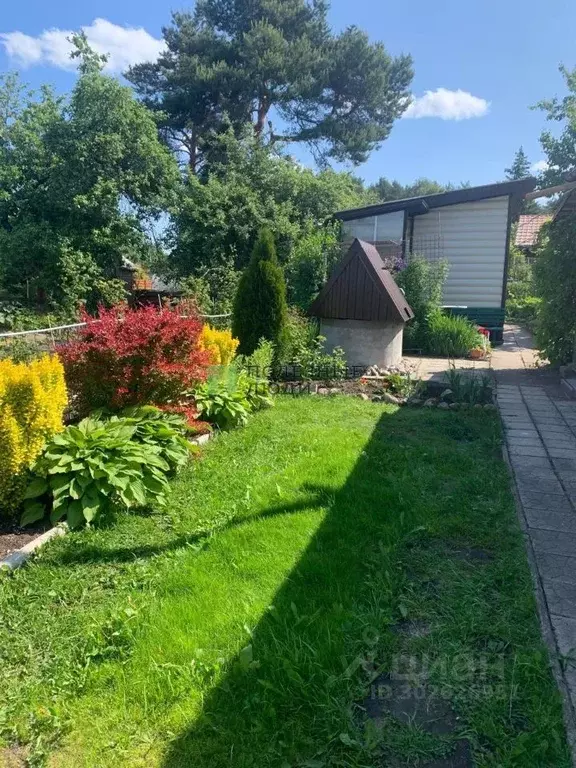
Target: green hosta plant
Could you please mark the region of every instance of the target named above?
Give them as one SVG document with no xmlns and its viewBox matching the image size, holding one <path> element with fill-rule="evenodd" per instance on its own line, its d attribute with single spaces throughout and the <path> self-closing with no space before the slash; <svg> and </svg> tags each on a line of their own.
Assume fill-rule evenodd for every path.
<svg viewBox="0 0 576 768">
<path fill-rule="evenodd" d="M 140 406 L 125 409 L 120 417 L 114 416 L 109 420 L 113 423 L 120 421 L 127 425 L 136 427 L 132 439 L 142 444 L 152 446 L 159 449 L 159 454 L 170 466 L 170 470 L 175 470 L 186 463 L 191 453 L 198 453 L 198 448 L 187 440 L 185 435 L 194 431 L 186 422 L 185 418 L 179 414 L 166 412 L 154 406 Z"/>
<path fill-rule="evenodd" d="M 185 460 L 181 436 L 167 424 L 155 423 L 156 418 L 133 418 L 114 418 L 108 421 L 86 418 L 76 426 L 71 426 L 53 438 L 33 468 L 33 478 L 26 491 L 22 525 L 30 524 L 49 514 L 52 524 L 65 519 L 72 529 L 87 523 L 91 523 L 118 508 L 128 509 L 153 503 L 165 505 L 169 489 L 167 474 Z"/>
<path fill-rule="evenodd" d="M 226 430 L 245 425 L 249 414 L 252 409 L 246 393 L 242 388 L 231 393 L 223 387 L 210 388 L 206 384 L 194 391 L 194 399 L 201 418 L 215 425 L 221 429 Z"/>
</svg>

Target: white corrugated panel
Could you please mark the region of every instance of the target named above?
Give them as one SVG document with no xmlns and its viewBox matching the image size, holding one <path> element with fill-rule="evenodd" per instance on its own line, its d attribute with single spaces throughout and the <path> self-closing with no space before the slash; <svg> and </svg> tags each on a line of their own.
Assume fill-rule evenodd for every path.
<svg viewBox="0 0 576 768">
<path fill-rule="evenodd" d="M 343 226 L 344 240 L 346 241 L 358 238 L 370 242 L 385 241 L 389 240 L 394 241 L 401 241 L 403 237 L 404 217 L 404 210 L 391 213 L 343 222 Z"/>
<path fill-rule="evenodd" d="M 508 196 L 433 209 L 429 213 L 414 217 L 413 250 L 435 260 L 439 255 L 448 260 L 450 268 L 444 291 L 444 304 L 465 305 L 471 307 L 500 307 L 502 299 L 508 217 Z"/>
</svg>

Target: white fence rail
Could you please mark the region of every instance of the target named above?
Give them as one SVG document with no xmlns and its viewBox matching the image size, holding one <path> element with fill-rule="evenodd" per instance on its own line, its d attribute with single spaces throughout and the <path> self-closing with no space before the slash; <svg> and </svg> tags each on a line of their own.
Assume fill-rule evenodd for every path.
<svg viewBox="0 0 576 768">
<path fill-rule="evenodd" d="M 84 327 L 88 323 L 78 323 L 66 325 L 56 326 L 40 329 L 21 331 L 0 333 L 0 339 L 4 339 L 24 336 L 28 335 L 47 334 L 52 334 L 59 331 L 68 330 Z M 226 314 L 210 315 L 200 315 L 199 317 L 207 320 L 218 319 L 222 319 L 231 317 L 231 313 Z"/>
</svg>

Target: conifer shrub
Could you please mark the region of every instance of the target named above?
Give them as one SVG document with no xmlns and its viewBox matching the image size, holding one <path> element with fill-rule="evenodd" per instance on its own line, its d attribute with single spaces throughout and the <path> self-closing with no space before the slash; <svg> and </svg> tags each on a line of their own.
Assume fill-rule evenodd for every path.
<svg viewBox="0 0 576 768">
<path fill-rule="evenodd" d="M 254 247 L 250 261 L 240 280 L 234 303 L 232 333 L 240 342 L 238 351 L 243 355 L 251 355 L 256 349 L 263 338 L 274 344 L 277 359 L 281 359 L 285 342 L 287 315 L 286 286 L 283 272 L 278 262 L 273 235 L 269 230 L 264 229 L 260 233 Z"/>
</svg>

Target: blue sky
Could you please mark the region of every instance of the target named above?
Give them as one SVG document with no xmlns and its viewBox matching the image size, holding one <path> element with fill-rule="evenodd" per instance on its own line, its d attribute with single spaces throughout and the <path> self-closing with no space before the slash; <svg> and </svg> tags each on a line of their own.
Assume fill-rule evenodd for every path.
<svg viewBox="0 0 576 768">
<path fill-rule="evenodd" d="M 576 27 L 576 4 L 571 0 L 556 0 L 548 4 L 531 0 L 445 0 L 384 3 L 380 0 L 332 0 L 330 18 L 336 30 L 354 24 L 366 29 L 374 40 L 381 39 L 392 54 L 411 53 L 415 67 L 413 116 L 397 122 L 389 139 L 356 172 L 370 182 L 383 175 L 407 183 L 422 175 L 444 182 L 468 181 L 475 185 L 500 180 L 521 143 L 533 163 L 543 159 L 538 137 L 546 122 L 542 113 L 528 109 L 535 101 L 565 92 L 557 65 L 576 66 L 576 49 L 573 32 Z M 171 10 L 189 7 L 186 1 L 172 5 L 138 0 L 23 0 L 5 4 L 0 15 L 0 71 L 20 69 L 25 80 L 35 86 L 48 81 L 62 91 L 71 87 L 75 74 L 62 68 L 67 66 L 63 32 L 85 26 L 89 36 L 112 51 L 112 63 L 120 70 L 127 61 L 152 55 L 158 48 L 162 25 L 168 22 Z"/>
</svg>

